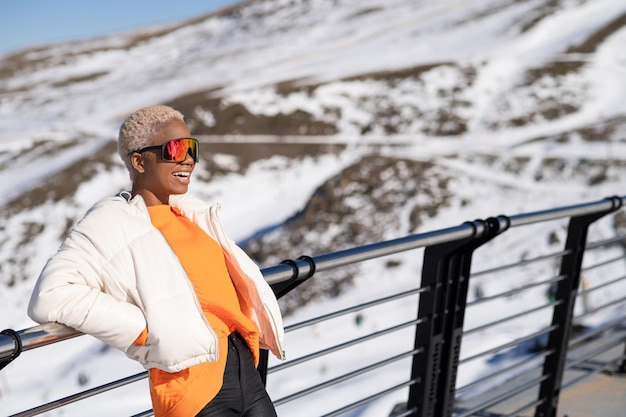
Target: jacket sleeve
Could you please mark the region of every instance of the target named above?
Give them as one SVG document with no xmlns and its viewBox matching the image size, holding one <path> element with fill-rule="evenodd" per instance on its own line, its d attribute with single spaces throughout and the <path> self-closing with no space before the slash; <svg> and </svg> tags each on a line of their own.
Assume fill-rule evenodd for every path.
<svg viewBox="0 0 626 417">
<path fill-rule="evenodd" d="M 38 323 L 57 322 L 91 335 L 116 348 L 125 352 L 147 325 L 141 309 L 128 300 L 120 296 L 120 290 L 115 298 L 105 287 L 102 276 L 104 259 L 94 242 L 75 228 L 64 242 L 58 252 L 48 261 L 39 277 L 32 294 L 28 309 L 29 316 Z"/>
</svg>

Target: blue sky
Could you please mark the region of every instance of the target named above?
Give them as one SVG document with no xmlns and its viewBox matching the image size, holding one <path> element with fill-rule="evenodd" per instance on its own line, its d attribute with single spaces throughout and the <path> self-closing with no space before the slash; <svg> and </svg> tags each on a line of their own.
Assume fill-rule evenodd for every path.
<svg viewBox="0 0 626 417">
<path fill-rule="evenodd" d="M 200 15 L 230 5 L 243 2 L 239 0 L 110 0 L 102 1 L 80 0 L 26 0 L 14 1 L 9 0 L 0 2 L 0 54 L 2 54 L 37 44 L 85 38 L 157 24 L 168 23 Z"/>
</svg>

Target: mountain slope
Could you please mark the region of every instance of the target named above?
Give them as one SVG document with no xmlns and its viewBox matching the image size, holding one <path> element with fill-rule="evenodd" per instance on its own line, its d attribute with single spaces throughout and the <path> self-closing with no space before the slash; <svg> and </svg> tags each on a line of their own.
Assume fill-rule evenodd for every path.
<svg viewBox="0 0 626 417">
<path fill-rule="evenodd" d="M 298 169 L 303 151 L 314 159 L 334 154 L 354 167 L 406 163 L 392 160 L 398 153 L 436 165 L 445 181 L 487 181 L 486 186 L 517 188 L 538 192 L 558 180 L 583 186 L 566 201 L 600 197 L 622 179 L 626 113 L 624 51 L 626 5 L 619 1 L 410 1 L 273 1 L 250 1 L 180 25 L 57 45 L 4 57 L 0 62 L 0 173 L 4 194 L 0 247 L 1 283 L 10 286 L 23 282 L 25 294 L 40 267 L 72 224 L 94 200 L 126 188 L 128 182 L 113 143 L 121 119 L 136 107 L 156 102 L 169 103 L 184 112 L 193 131 L 206 143 L 195 190 L 207 198 L 221 197 L 219 181 L 237 173 L 247 175 L 250 165 L 271 155 L 286 155 L 281 169 Z M 411 198 L 387 201 L 373 193 L 380 184 L 373 176 L 350 177 L 350 165 L 342 172 L 333 171 L 363 194 L 363 208 L 385 207 L 379 220 L 389 226 L 376 232 L 366 227 L 366 215 L 343 224 L 369 233 L 347 233 L 342 245 L 357 244 L 418 230 Z M 316 178 L 307 179 L 299 202 L 279 212 L 285 216 L 248 222 L 250 230 L 237 232 L 240 240 L 307 210 L 306 199 L 320 200 L 317 190 L 336 188 L 335 179 L 316 170 Z M 337 208 L 336 219 L 341 224 L 350 196 L 333 196 L 337 201 L 316 206 L 319 212 Z M 281 257 L 266 242 L 264 251 L 255 251 L 262 263 Z M 334 250 L 336 245 L 317 245 L 292 246 L 305 252 Z M 419 181 L 405 183 L 404 195 L 420 196 Z M 455 194 L 445 187 L 429 184 L 431 194 Z M 468 204 L 474 197 L 457 195 L 447 204 Z M 384 144 L 392 145 L 390 161 L 376 158 L 385 151 Z M 281 135 L 280 144 L 268 145 L 267 135 Z M 295 224 L 304 231 L 311 216 L 304 216 Z M 280 232 L 298 236 L 288 225 Z M 437 207 L 429 208 L 430 217 L 437 218 Z M 239 214 L 256 212 L 247 200 L 248 209 Z M 303 135 L 315 135 L 315 146 Z M 228 146 L 230 141 L 251 143 Z"/>
<path fill-rule="evenodd" d="M 0 205 L 0 314 L 3 328 L 19 329 L 33 325 L 26 315 L 27 301 L 38 272 L 72 225 L 98 199 L 129 187 L 129 179 L 114 149 L 118 126 L 126 114 L 140 106 L 161 102 L 181 109 L 201 143 L 201 158 L 192 181 L 192 191 L 205 199 L 221 202 L 225 227 L 264 266 L 302 255 L 314 255 L 352 246 L 451 226 L 476 218 L 538 210 L 622 194 L 626 168 L 626 4 L 621 0 L 485 0 L 481 1 L 425 0 L 254 0 L 177 25 L 40 48 L 0 57 L 0 181 L 4 198 Z M 420 262 L 399 256 L 374 267 L 349 269 L 302 287 L 282 303 L 286 312 L 295 313 L 303 304 L 339 296 L 348 288 L 355 299 L 382 276 L 399 286 L 399 276 L 412 275 Z M 121 358 L 88 362 L 69 356 L 59 361 L 58 388 L 45 379 L 28 382 L 4 369 L 12 383 L 3 400 L 17 411 L 26 408 L 21 393 L 28 393 L 34 404 L 63 395 L 59 390 L 87 374 L 90 384 L 129 365 Z M 537 230 L 538 241 L 505 236 L 491 257 L 516 259 L 562 245 L 562 225 Z M 86 341 L 78 350 L 86 355 L 111 355 Z M 589 238 L 608 235 L 615 226 L 609 217 Z M 490 256 L 476 259 L 489 266 Z"/>
</svg>

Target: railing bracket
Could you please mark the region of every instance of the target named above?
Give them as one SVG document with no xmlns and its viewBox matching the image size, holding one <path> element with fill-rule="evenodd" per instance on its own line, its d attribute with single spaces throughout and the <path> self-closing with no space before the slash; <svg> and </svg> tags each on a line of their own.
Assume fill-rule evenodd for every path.
<svg viewBox="0 0 626 417">
<path fill-rule="evenodd" d="M 13 351 L 9 357 L 1 361 L 0 362 L 0 370 L 7 366 L 11 362 L 15 359 L 21 354 L 23 347 L 22 341 L 20 336 L 16 330 L 10 329 L 6 329 L 0 332 L 0 333 L 9 336 L 13 339 L 14 343 L 14 347 Z"/>
</svg>

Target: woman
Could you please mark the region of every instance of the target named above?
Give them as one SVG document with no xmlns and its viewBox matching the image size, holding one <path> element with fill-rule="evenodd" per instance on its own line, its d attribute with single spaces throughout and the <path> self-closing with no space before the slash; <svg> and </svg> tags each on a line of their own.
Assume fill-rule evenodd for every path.
<svg viewBox="0 0 626 417">
<path fill-rule="evenodd" d="M 169 107 L 160 105 L 140 109 L 130 115 L 120 127 L 118 151 L 130 174 L 133 190 L 102 200 L 94 205 L 74 228 L 56 253 L 46 264 L 33 291 L 29 307 L 29 317 L 40 323 L 55 321 L 91 335 L 124 352 L 149 370 L 150 390 L 155 417 L 224 416 L 264 417 L 277 416 L 256 369 L 260 348 L 268 349 L 283 360 L 282 340 L 284 332 L 278 302 L 256 264 L 224 233 L 217 216 L 218 205 L 209 206 L 186 193 L 198 158 L 198 141 L 192 138 L 181 113 Z"/>
</svg>

